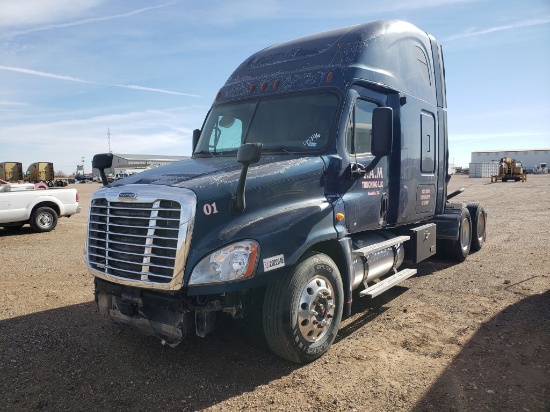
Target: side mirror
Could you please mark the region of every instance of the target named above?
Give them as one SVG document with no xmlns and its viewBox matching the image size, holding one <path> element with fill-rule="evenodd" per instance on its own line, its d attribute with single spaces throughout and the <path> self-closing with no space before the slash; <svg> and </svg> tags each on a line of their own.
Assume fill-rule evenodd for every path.
<svg viewBox="0 0 550 412">
<path fill-rule="evenodd" d="M 237 155 L 237 162 L 238 162 L 244 165 L 249 164 L 257 163 L 261 156 L 261 152 L 264 144 L 258 143 L 247 143 L 240 146 Z"/>
<path fill-rule="evenodd" d="M 237 153 L 237 161 L 243 165 L 241 171 L 236 193 L 231 204 L 231 212 L 240 212 L 244 211 L 246 207 L 245 190 L 246 179 L 248 168 L 250 164 L 256 163 L 260 160 L 263 144 L 259 143 L 248 143 L 241 145 Z"/>
<path fill-rule="evenodd" d="M 195 129 L 194 131 L 193 129 L 192 144 L 192 152 L 194 152 L 196 148 L 201 134 L 201 130 L 197 129 Z"/>
<path fill-rule="evenodd" d="M 102 154 L 98 154 L 94 155 L 92 162 L 92 167 L 99 169 L 99 170 L 103 185 L 106 186 L 108 185 L 108 181 L 105 173 L 105 169 L 112 166 L 113 157 L 112 153 L 106 153 Z"/>
<path fill-rule="evenodd" d="M 94 155 L 92 162 L 92 167 L 95 168 L 100 169 L 98 170 L 109 168 L 112 166 L 113 157 L 112 153 L 105 153 L 101 154 L 98 154 Z"/>
<path fill-rule="evenodd" d="M 391 154 L 393 141 L 393 110 L 389 107 L 378 107 L 373 110 L 372 121 L 372 141 L 371 152 L 376 157 L 383 157 Z"/>
</svg>

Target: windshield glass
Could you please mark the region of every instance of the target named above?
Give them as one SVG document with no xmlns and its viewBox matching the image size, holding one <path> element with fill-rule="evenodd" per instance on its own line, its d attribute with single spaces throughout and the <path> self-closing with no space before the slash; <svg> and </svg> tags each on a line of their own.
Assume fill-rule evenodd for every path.
<svg viewBox="0 0 550 412">
<path fill-rule="evenodd" d="M 268 98 L 217 106 L 213 108 L 208 116 L 194 154 L 212 154 L 234 152 L 244 143 L 263 143 L 264 151 L 305 152 L 315 152 L 323 148 L 328 141 L 337 112 L 338 98 L 334 93 L 317 93 Z"/>
</svg>

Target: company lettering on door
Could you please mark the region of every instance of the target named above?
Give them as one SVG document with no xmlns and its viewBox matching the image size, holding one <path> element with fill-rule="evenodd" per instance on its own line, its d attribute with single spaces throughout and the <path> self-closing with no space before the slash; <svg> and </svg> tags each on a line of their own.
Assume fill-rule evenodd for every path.
<svg viewBox="0 0 550 412">
<path fill-rule="evenodd" d="M 382 167 L 378 167 L 376 170 L 372 170 L 369 174 L 363 177 L 362 186 L 363 189 L 371 189 L 368 191 L 368 195 L 379 195 L 380 193 L 379 189 L 384 187 L 383 171 Z"/>
</svg>

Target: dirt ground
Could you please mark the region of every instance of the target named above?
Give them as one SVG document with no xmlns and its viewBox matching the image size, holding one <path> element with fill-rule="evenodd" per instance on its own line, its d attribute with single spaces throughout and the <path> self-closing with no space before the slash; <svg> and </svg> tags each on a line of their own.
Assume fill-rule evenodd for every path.
<svg viewBox="0 0 550 412">
<path fill-rule="evenodd" d="M 527 182 L 489 183 L 489 179 L 470 179 L 466 176 L 453 176 L 450 188 L 466 187 L 466 191 L 455 200 L 483 202 L 489 213 L 487 244 L 461 264 L 451 264 L 437 259 L 420 264 L 418 274 L 375 300 L 355 299 L 352 316 L 344 321 L 336 342 L 325 356 L 305 367 L 289 363 L 273 356 L 258 329 L 242 321 L 222 321 L 211 337 L 190 339 L 174 349 L 162 345 L 155 339 L 115 325 L 97 313 L 93 298 L 92 278 L 87 272 L 83 259 L 88 203 L 98 184 L 78 184 L 83 212 L 69 219 L 63 218 L 53 232 L 35 235 L 27 226 L 15 235 L 0 228 L 0 411 L 119 411 L 123 410 L 212 411 L 263 410 L 310 411 L 550 411 L 550 175 L 529 175 Z"/>
</svg>

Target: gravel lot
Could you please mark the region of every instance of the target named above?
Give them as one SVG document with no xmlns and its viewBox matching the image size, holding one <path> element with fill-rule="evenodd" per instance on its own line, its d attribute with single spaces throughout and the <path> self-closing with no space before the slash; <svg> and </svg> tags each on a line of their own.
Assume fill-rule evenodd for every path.
<svg viewBox="0 0 550 412">
<path fill-rule="evenodd" d="M 354 301 L 354 314 L 344 322 L 336 342 L 327 355 L 306 366 L 293 365 L 276 357 L 270 351 L 257 324 L 222 320 L 212 336 L 205 339 L 193 337 L 174 349 L 162 346 L 157 340 L 117 326 L 95 312 L 92 283 L 82 259 L 89 199 L 99 184 L 78 184 L 83 213 L 61 221 L 52 233 L 36 234 L 27 226 L 14 235 L 0 228 L 0 410 L 28 411 L 213 410 L 358 411 L 550 411 L 550 175 L 529 175 L 527 182 L 489 183 L 489 179 L 470 179 L 466 176 L 453 176 L 450 189 L 467 188 L 456 200 L 483 202 L 489 214 L 488 240 L 483 249 L 457 265 L 434 259 L 420 265 L 418 274 L 379 298 Z"/>
</svg>

